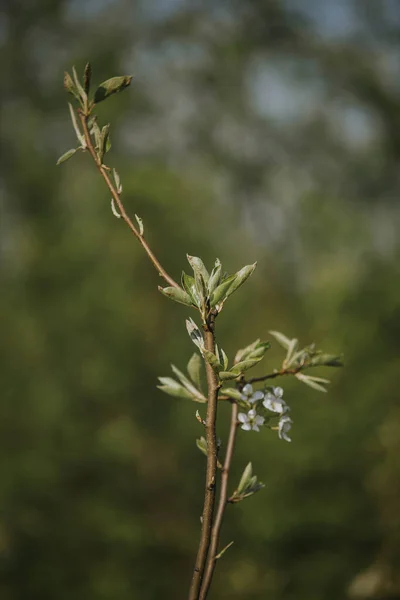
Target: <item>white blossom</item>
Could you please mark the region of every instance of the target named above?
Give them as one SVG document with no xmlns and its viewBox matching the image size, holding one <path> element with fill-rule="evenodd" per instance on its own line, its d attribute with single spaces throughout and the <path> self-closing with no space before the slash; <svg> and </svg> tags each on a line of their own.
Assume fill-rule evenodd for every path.
<svg viewBox="0 0 400 600">
<path fill-rule="evenodd" d="M 293 422 L 291 418 L 286 414 L 285 414 L 280 417 L 278 428 L 278 432 L 279 438 L 284 440 L 288 442 L 291 442 L 291 438 L 287 435 L 287 433 L 291 428 Z"/>
<path fill-rule="evenodd" d="M 265 418 L 257 415 L 255 409 L 248 410 L 247 416 L 245 413 L 239 413 L 238 418 L 239 422 L 242 423 L 241 428 L 246 431 L 255 430 L 253 431 L 259 432 L 259 426 L 263 425 Z"/>
<path fill-rule="evenodd" d="M 264 397 L 264 393 L 260 391 L 257 391 L 253 392 L 253 389 L 251 384 L 247 384 L 243 387 L 241 395 L 241 400 L 246 401 L 250 403 L 253 403 L 263 399 Z"/>
<path fill-rule="evenodd" d="M 272 411 L 272 412 L 281 413 L 281 414 L 285 412 L 290 409 L 282 398 L 283 394 L 283 389 L 280 387 L 273 387 L 271 392 L 269 391 L 265 393 L 265 397 L 263 403 L 264 407 Z"/>
</svg>

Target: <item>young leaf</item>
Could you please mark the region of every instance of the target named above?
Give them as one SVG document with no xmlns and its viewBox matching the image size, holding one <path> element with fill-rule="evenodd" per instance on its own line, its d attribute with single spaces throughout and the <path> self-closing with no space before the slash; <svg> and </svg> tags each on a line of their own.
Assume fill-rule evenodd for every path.
<svg viewBox="0 0 400 600">
<path fill-rule="evenodd" d="M 219 284 L 221 279 L 221 274 L 222 266 L 220 260 L 217 258 L 215 262 L 215 265 L 211 273 L 208 283 L 207 288 L 208 286 L 208 295 L 211 296 L 214 291 Z"/>
<path fill-rule="evenodd" d="M 192 302 L 191 299 L 185 291 L 180 288 L 173 287 L 169 287 L 163 288 L 160 286 L 158 286 L 158 290 L 167 297 L 176 302 L 183 304 L 187 306 L 192 306 Z"/>
<path fill-rule="evenodd" d="M 115 184 L 118 194 L 121 194 L 122 192 L 122 186 L 119 175 L 115 168 L 113 168 L 113 175 Z"/>
<path fill-rule="evenodd" d="M 143 236 L 144 232 L 143 220 L 137 215 L 135 213 L 135 218 L 138 224 L 139 228 L 139 232 L 140 236 Z"/>
<path fill-rule="evenodd" d="M 292 341 L 283 334 L 277 331 L 269 331 L 269 332 L 278 342 L 281 346 L 282 346 L 287 350 L 289 349 L 291 342 Z"/>
<path fill-rule="evenodd" d="M 103 101 L 113 94 L 120 92 L 129 86 L 132 80 L 132 76 L 117 76 L 109 79 L 101 83 L 97 89 L 94 96 L 94 103 L 97 104 L 102 101 Z"/>
<path fill-rule="evenodd" d="M 245 266 L 239 271 L 235 274 L 235 278 L 225 296 L 225 300 L 240 287 L 251 275 L 254 271 L 256 267 L 257 263 L 255 262 L 254 264 Z"/>
<path fill-rule="evenodd" d="M 187 259 L 193 270 L 195 275 L 196 275 L 196 273 L 202 274 L 201 275 L 206 285 L 208 283 L 209 279 L 209 275 L 207 270 L 203 262 L 199 257 L 191 256 L 187 254 Z"/>
<path fill-rule="evenodd" d="M 310 358 L 308 362 L 308 366 L 316 366 L 320 365 L 323 366 L 340 367 L 344 366 L 343 365 L 342 357 L 328 354 L 320 353 Z"/>
<path fill-rule="evenodd" d="M 68 104 L 69 108 L 72 122 L 77 138 L 83 148 L 86 148 L 86 143 L 84 135 L 81 132 L 79 128 L 75 113 L 73 108 L 71 104 L 69 102 Z"/>
<path fill-rule="evenodd" d="M 63 80 L 65 90 L 73 95 L 79 102 L 81 100 L 80 99 L 78 91 L 69 73 L 65 71 L 64 76 L 64 82 Z"/>
<path fill-rule="evenodd" d="M 237 378 L 240 374 L 241 373 L 233 373 L 230 371 L 220 371 L 218 374 L 221 381 L 232 380 Z"/>
<path fill-rule="evenodd" d="M 184 387 L 192 394 L 196 400 L 203 403 L 207 402 L 207 399 L 203 395 L 193 384 L 180 370 L 173 365 L 170 365 L 174 373 L 178 378 L 181 382 Z"/>
<path fill-rule="evenodd" d="M 111 198 L 111 209 L 114 216 L 119 219 L 120 217 L 121 219 L 121 215 L 118 211 L 115 204 L 114 199 L 115 198 Z"/>
<path fill-rule="evenodd" d="M 77 90 L 78 90 L 79 96 L 82 104 L 85 104 L 87 101 L 87 95 L 80 82 L 75 68 L 73 65 L 72 70 L 75 85 Z"/>
<path fill-rule="evenodd" d="M 214 291 L 210 299 L 210 303 L 211 307 L 214 307 L 222 301 L 224 300 L 229 289 L 236 277 L 235 274 L 228 277 L 219 284 Z"/>
<path fill-rule="evenodd" d="M 203 436 L 197 439 L 196 440 L 196 445 L 201 452 L 206 456 L 207 456 L 207 442 L 206 440 Z"/>
<path fill-rule="evenodd" d="M 223 368 L 216 355 L 210 351 L 203 348 L 202 352 L 205 359 L 217 373 L 221 371 L 222 369 Z"/>
<path fill-rule="evenodd" d="M 306 375 L 302 373 L 298 373 L 294 376 L 298 379 L 310 387 L 318 391 L 325 392 L 326 394 L 327 390 L 311 376 Z M 329 381 L 325 379 L 325 383 L 329 383 Z M 318 378 L 321 379 L 323 378 Z"/>
<path fill-rule="evenodd" d="M 192 341 L 200 350 L 203 355 L 204 349 L 204 340 L 202 335 L 198 327 L 192 318 L 186 319 L 186 327 L 189 335 Z"/>
<path fill-rule="evenodd" d="M 90 86 L 91 80 L 92 71 L 90 63 L 88 62 L 85 66 L 83 78 L 83 83 L 84 91 L 88 94 L 90 90 Z"/>
<path fill-rule="evenodd" d="M 71 149 L 66 152 L 58 159 L 56 164 L 57 166 L 66 161 L 74 155 L 80 148 L 75 148 L 77 149 Z"/>
<path fill-rule="evenodd" d="M 250 369 L 259 363 L 261 359 L 259 358 L 257 359 L 251 360 L 246 360 L 238 363 L 231 367 L 230 372 L 235 374 L 237 375 L 242 373 Z"/>
<path fill-rule="evenodd" d="M 183 271 L 182 273 L 181 282 L 183 287 L 188 294 L 191 298 L 194 306 L 199 308 L 201 303 L 200 302 L 200 298 L 196 288 L 195 282 L 194 278 L 188 275 Z"/>
<path fill-rule="evenodd" d="M 195 352 L 190 359 L 187 366 L 187 370 L 190 377 L 193 382 L 197 387 L 197 388 L 201 390 L 201 371 L 202 361 L 199 355 Z"/>
<path fill-rule="evenodd" d="M 192 394 L 181 385 L 173 379 L 168 377 L 158 377 L 161 384 L 156 387 L 171 396 L 185 398 L 183 399 L 188 399 L 193 400 Z"/>
<path fill-rule="evenodd" d="M 245 468 L 236 491 L 240 494 L 241 493 L 246 489 L 252 476 L 252 464 L 250 461 Z"/>
<path fill-rule="evenodd" d="M 221 395 L 224 395 L 229 397 L 235 400 L 240 400 L 241 396 L 241 394 L 239 390 L 235 388 L 222 388 L 220 392 Z M 220 372 L 219 375 L 221 379 L 221 376 L 222 372 Z"/>
</svg>

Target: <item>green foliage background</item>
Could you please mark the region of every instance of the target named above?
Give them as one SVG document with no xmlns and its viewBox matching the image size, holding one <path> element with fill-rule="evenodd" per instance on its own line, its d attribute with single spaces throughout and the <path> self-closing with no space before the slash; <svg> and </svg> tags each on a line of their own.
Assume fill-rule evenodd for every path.
<svg viewBox="0 0 400 600">
<path fill-rule="evenodd" d="M 156 389 L 157 375 L 169 375 L 170 361 L 182 369 L 193 350 L 183 324 L 188 310 L 165 300 L 156 290 L 160 280 L 126 227 L 112 216 L 106 188 L 85 154 L 56 169 L 56 158 L 75 143 L 62 84 L 63 70 L 92 61 L 95 83 L 117 74 L 134 74 L 133 87 L 99 106 L 100 117 L 113 125 L 111 161 L 121 174 L 127 210 L 143 217 L 148 240 L 169 272 L 178 279 L 188 251 L 211 264 L 218 255 L 229 272 L 258 260 L 258 269 L 243 289 L 232 298 L 218 321 L 218 339 L 229 355 L 273 328 L 346 356 L 346 369 L 335 373 L 327 396 L 288 380 L 283 382 L 295 423 L 292 444 L 283 443 L 269 431 L 239 435 L 232 487 L 249 459 L 266 489 L 227 512 L 222 543 L 235 542 L 219 564 L 211 599 L 286 599 L 399 598 L 400 530 L 399 404 L 398 397 L 400 317 L 399 238 L 400 87 L 399 82 L 400 9 L 396 3 L 352 0 L 337 3 L 293 0 L 190 1 L 56 0 L 38 3 L 6 0 L 0 23 L 2 52 L 1 264 L 0 545 L 0 597 L 5 600 L 124 600 L 186 597 L 198 539 L 205 461 L 193 442 L 201 433 L 193 412 L 197 406 L 167 397 Z M 275 368 L 282 355 L 274 343 L 263 370 Z M 222 405 L 219 435 L 224 438 L 228 414 Z"/>
</svg>

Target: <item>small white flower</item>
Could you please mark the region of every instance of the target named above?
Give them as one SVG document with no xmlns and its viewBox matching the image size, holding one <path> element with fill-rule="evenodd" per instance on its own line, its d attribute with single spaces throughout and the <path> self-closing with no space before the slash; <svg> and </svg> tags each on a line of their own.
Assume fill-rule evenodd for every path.
<svg viewBox="0 0 400 600">
<path fill-rule="evenodd" d="M 283 394 L 283 389 L 280 387 L 273 387 L 273 392 L 266 392 L 264 401 L 263 402 L 264 407 L 272 411 L 272 412 L 283 413 L 290 409 L 282 398 Z"/>
<path fill-rule="evenodd" d="M 255 430 L 253 431 L 259 432 L 259 426 L 263 425 L 265 418 L 257 415 L 255 409 L 248 410 L 247 416 L 245 413 L 239 413 L 238 418 L 239 422 L 242 423 L 241 428 L 246 431 Z"/>
<path fill-rule="evenodd" d="M 253 403 L 263 399 L 264 398 L 264 394 L 260 391 L 255 391 L 253 394 L 253 389 L 251 384 L 247 384 L 242 388 L 241 400 Z"/>
<path fill-rule="evenodd" d="M 287 415 L 282 415 L 280 418 L 279 422 L 278 431 L 279 438 L 284 440 L 288 442 L 291 442 L 291 438 L 287 435 L 287 433 L 291 428 L 293 422 L 291 418 Z"/>
</svg>

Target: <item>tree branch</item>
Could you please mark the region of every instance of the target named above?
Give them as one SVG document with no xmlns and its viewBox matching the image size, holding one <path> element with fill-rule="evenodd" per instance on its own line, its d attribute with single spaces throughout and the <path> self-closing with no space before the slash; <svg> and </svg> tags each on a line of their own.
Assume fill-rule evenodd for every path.
<svg viewBox="0 0 400 600">
<path fill-rule="evenodd" d="M 206 562 L 210 544 L 213 521 L 216 487 L 217 455 L 216 423 L 219 385 L 218 378 L 210 364 L 206 362 L 206 369 L 208 389 L 208 399 L 206 423 L 207 459 L 206 480 L 202 518 L 202 526 L 198 552 L 196 560 L 189 593 L 188 600 L 198 600 Z M 205 329 L 204 342 L 205 340 L 205 348 L 211 352 L 215 353 L 215 337 L 214 333 L 215 317 L 212 313 Z"/>
<path fill-rule="evenodd" d="M 200 591 L 199 600 L 205 600 L 207 596 L 212 580 L 217 559 L 217 552 L 219 541 L 221 527 L 225 511 L 228 501 L 228 481 L 230 468 L 233 456 L 238 422 L 237 420 L 238 410 L 238 406 L 236 402 L 232 402 L 231 421 L 226 453 L 221 478 L 221 486 L 217 511 L 212 531 L 207 563 L 203 580 Z"/>
<path fill-rule="evenodd" d="M 93 145 L 90 133 L 88 127 L 88 117 L 80 110 L 78 110 L 79 117 L 81 122 L 84 135 L 87 147 L 115 202 L 118 207 L 121 216 L 132 232 L 141 244 L 160 276 L 171 286 L 177 288 L 181 288 L 168 274 L 157 259 L 144 238 L 137 229 L 127 214 L 125 210 L 124 206 L 118 193 L 110 178 L 106 168 L 99 160 Z"/>
<path fill-rule="evenodd" d="M 251 378 L 252 379 L 247 380 L 247 383 L 253 384 L 252 383 L 264 381 L 269 379 L 273 379 L 281 376 L 288 375 L 294 375 L 296 374 L 305 368 L 303 364 L 301 366 L 294 368 L 290 369 L 286 369 L 284 368 L 269 374 L 263 376 Z"/>
</svg>

